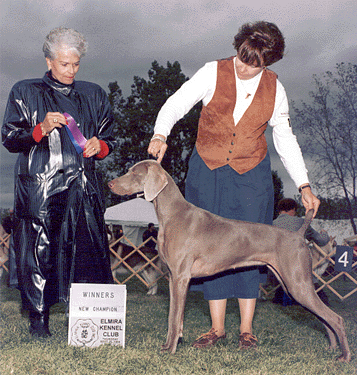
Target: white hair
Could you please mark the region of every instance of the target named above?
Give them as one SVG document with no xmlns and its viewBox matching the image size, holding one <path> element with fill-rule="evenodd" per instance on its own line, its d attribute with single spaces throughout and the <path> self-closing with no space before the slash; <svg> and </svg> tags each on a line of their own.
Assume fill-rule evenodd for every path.
<svg viewBox="0 0 357 375">
<path fill-rule="evenodd" d="M 56 57 L 56 53 L 60 50 L 64 48 L 75 51 L 80 58 L 84 56 L 87 50 L 88 44 L 83 35 L 75 30 L 70 28 L 59 27 L 54 29 L 46 36 L 45 41 L 43 45 L 43 50 L 45 58 L 49 58 L 52 60 Z"/>
</svg>

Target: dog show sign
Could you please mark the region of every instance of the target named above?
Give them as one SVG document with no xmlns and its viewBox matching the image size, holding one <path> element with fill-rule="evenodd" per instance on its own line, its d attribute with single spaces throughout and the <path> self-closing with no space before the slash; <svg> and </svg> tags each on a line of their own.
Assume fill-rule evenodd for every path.
<svg viewBox="0 0 357 375">
<path fill-rule="evenodd" d="M 97 284 L 92 284 L 72 283 L 70 291 L 69 322 L 68 341 L 68 345 L 91 347 L 96 347 L 103 344 L 110 344 L 125 347 L 125 328 L 126 300 L 127 294 L 125 285 Z"/>
<path fill-rule="evenodd" d="M 334 270 L 337 272 L 345 272 L 349 273 L 352 271 L 353 255 L 353 248 L 348 246 L 339 246 L 339 244 L 336 248 L 335 265 Z"/>
</svg>

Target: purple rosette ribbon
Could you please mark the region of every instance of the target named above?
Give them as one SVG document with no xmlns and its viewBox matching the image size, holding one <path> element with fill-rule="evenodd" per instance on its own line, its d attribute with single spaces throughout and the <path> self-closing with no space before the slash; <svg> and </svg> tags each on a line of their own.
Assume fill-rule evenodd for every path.
<svg viewBox="0 0 357 375">
<path fill-rule="evenodd" d="M 67 120 L 68 124 L 65 128 L 78 154 L 82 153 L 84 151 L 84 147 L 87 141 L 87 140 L 83 135 L 79 129 L 77 124 L 73 118 L 72 116 L 67 113 L 63 113 Z"/>
</svg>

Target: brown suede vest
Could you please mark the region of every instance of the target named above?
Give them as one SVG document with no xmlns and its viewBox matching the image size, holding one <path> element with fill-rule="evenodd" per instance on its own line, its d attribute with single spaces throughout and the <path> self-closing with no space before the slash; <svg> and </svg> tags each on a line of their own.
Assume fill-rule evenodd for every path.
<svg viewBox="0 0 357 375">
<path fill-rule="evenodd" d="M 241 175 L 259 164 L 267 154 L 267 145 L 264 133 L 268 122 L 274 111 L 277 77 L 275 73 L 266 69 L 264 70 L 258 87 L 252 102 L 237 125 L 234 124 L 233 113 L 236 101 L 236 84 L 233 57 L 218 61 L 216 90 L 209 104 L 202 108 L 199 123 L 196 144 L 197 151 L 207 166 L 212 170 L 228 164 Z"/>
</svg>

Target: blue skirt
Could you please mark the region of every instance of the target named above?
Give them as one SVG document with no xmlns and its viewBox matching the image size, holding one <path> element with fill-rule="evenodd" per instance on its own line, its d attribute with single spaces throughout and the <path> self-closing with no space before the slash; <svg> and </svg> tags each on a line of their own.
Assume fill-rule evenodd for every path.
<svg viewBox="0 0 357 375">
<path fill-rule="evenodd" d="M 274 203 L 274 192 L 271 171 L 270 158 L 268 153 L 261 163 L 253 169 L 243 174 L 239 174 L 228 165 L 212 170 L 208 168 L 199 155 L 195 147 L 190 159 L 185 189 L 185 196 L 188 201 L 201 208 L 226 218 L 266 224 L 272 224 Z M 203 291 L 205 300 L 215 300 L 231 298 L 258 298 L 260 278 L 258 266 L 234 270 L 229 270 L 210 277 L 191 279 L 190 290 L 197 291 Z M 225 252 L 224 247 L 220 251 Z"/>
</svg>

